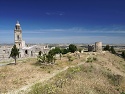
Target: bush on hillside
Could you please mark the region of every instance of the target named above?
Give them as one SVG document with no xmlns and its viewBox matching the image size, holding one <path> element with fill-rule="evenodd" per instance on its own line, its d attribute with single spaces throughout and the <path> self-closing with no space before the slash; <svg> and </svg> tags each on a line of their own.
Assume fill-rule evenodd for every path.
<svg viewBox="0 0 125 94">
<path fill-rule="evenodd" d="M 104 48 L 105 51 L 110 51 L 110 46 L 108 45 L 107 44 Z"/>
<path fill-rule="evenodd" d="M 125 58 L 125 51 L 122 52 L 122 57 Z"/>
<path fill-rule="evenodd" d="M 77 48 L 74 44 L 70 44 L 69 47 L 69 52 L 74 53 L 76 50 L 77 52 Z"/>
<path fill-rule="evenodd" d="M 116 51 L 115 51 L 113 46 L 111 46 L 110 50 L 112 54 L 116 54 Z"/>
</svg>

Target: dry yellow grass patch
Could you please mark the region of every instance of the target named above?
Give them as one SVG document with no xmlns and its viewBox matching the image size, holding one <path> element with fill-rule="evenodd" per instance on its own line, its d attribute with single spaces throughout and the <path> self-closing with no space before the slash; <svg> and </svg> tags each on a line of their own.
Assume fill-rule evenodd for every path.
<svg viewBox="0 0 125 94">
<path fill-rule="evenodd" d="M 125 94 L 121 92 L 125 92 L 125 66 L 124 68 L 125 61 L 121 58 L 114 55 L 108 52 L 104 52 L 106 53 L 85 53 L 84 52 L 83 57 L 91 58 L 95 58 L 97 59 L 92 59 L 92 61 L 89 61 L 84 64 L 85 65 L 81 65 L 78 67 L 70 68 L 64 72 L 61 73 L 56 76 L 48 81 L 45 85 L 39 83 L 32 87 L 32 90 L 28 93 L 31 94 L 52 94 Z M 38 93 L 35 93 L 36 92 Z"/>
<path fill-rule="evenodd" d="M 35 58 L 30 58 L 22 60 L 18 60 L 17 63 L 17 65 L 9 65 L 0 67 L 0 93 L 4 93 L 12 90 L 16 90 L 22 87 L 30 84 L 35 83 L 40 80 L 42 79 L 46 79 L 47 74 L 48 75 L 53 75 L 51 74 L 57 70 L 61 70 L 61 69 L 66 67 L 67 66 L 76 65 L 76 64 L 84 61 L 85 60 L 84 57 L 79 59 L 77 58 L 75 58 L 74 61 L 69 62 L 67 58 L 67 57 L 63 56 L 61 60 L 57 59 L 55 64 L 51 65 L 41 65 L 37 63 L 37 59 Z M 74 55 L 71 54 L 72 57 L 74 58 Z"/>
<path fill-rule="evenodd" d="M 16 65 L 9 65 L 1 67 L 0 68 L 0 92 L 5 92 L 9 90 L 13 90 L 19 88 L 24 85 L 26 85 L 33 82 L 36 78 L 37 77 L 42 76 L 39 74 L 42 74 L 42 71 L 39 71 L 39 68 L 31 65 L 33 64 L 32 63 L 37 61 L 34 59 L 30 59 L 29 61 L 28 59 L 26 63 L 19 63 Z"/>
</svg>

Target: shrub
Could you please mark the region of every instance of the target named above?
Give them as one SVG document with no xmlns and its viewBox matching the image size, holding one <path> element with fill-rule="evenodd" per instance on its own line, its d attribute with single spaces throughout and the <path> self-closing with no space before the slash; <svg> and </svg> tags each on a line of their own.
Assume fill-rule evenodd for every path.
<svg viewBox="0 0 125 94">
<path fill-rule="evenodd" d="M 66 54 L 70 51 L 68 49 L 62 49 L 62 54 Z"/>
<path fill-rule="evenodd" d="M 105 51 L 110 51 L 110 46 L 108 45 L 107 44 L 104 48 Z"/>
<path fill-rule="evenodd" d="M 40 50 L 38 54 L 40 57 L 42 53 Z"/>
<path fill-rule="evenodd" d="M 86 62 L 90 62 L 97 61 L 97 58 L 95 57 L 88 57 Z"/>
<path fill-rule="evenodd" d="M 112 54 L 116 54 L 116 51 L 115 51 L 113 46 L 112 45 L 110 50 Z"/>
<path fill-rule="evenodd" d="M 38 83 L 33 86 L 32 87 L 31 91 L 27 94 L 56 94 L 56 86 L 48 84 L 43 85 L 40 83 Z"/>
<path fill-rule="evenodd" d="M 125 92 L 121 92 L 120 94 L 125 94 Z"/>
<path fill-rule="evenodd" d="M 125 51 L 122 52 L 122 57 L 125 58 Z"/>
<path fill-rule="evenodd" d="M 68 71 L 69 72 L 73 74 L 80 71 L 81 70 L 80 67 L 72 67 L 74 68 L 69 68 Z"/>
<path fill-rule="evenodd" d="M 111 83 L 115 86 L 119 86 L 120 85 L 122 80 L 122 76 L 120 75 L 108 74 L 107 75 L 108 79 L 110 79 Z"/>
<path fill-rule="evenodd" d="M 73 61 L 72 57 L 69 55 L 67 56 L 68 60 L 69 61 Z"/>
<path fill-rule="evenodd" d="M 69 47 L 69 51 L 73 53 L 76 51 L 77 51 L 77 47 L 73 44 L 70 44 Z"/>
</svg>

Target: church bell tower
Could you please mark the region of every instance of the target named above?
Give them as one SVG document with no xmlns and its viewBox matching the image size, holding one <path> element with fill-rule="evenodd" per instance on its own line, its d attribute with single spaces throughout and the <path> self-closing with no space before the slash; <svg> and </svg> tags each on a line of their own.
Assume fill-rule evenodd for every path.
<svg viewBox="0 0 125 94">
<path fill-rule="evenodd" d="M 19 23 L 19 22 L 18 20 L 15 26 L 14 33 L 14 38 L 15 44 L 18 49 L 21 48 L 22 48 L 22 31 L 21 27 Z"/>
</svg>

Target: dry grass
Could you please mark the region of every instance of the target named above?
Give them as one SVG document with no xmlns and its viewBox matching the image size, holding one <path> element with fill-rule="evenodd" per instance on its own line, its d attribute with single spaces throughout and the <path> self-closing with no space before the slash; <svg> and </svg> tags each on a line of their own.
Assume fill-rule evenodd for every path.
<svg viewBox="0 0 125 94">
<path fill-rule="evenodd" d="M 31 66 L 32 62 L 36 62 L 36 61 L 35 59 L 34 59 L 27 60 L 27 63 L 19 63 L 19 61 L 17 65 L 9 65 L 1 67 L 0 68 L 0 92 L 5 92 L 9 90 L 13 90 L 19 88 L 24 85 L 28 85 L 26 84 L 33 82 L 31 81 L 35 80 L 35 76 L 38 77 L 41 72 L 42 74 L 42 70 L 40 73 L 38 69 L 39 68 L 34 67 L 36 66 Z"/>
<path fill-rule="evenodd" d="M 80 62 L 81 62 L 86 59 L 80 58 L 82 59 L 75 58 L 75 60 L 70 62 L 68 61 L 67 57 L 64 56 L 60 61 L 57 57 L 56 63 L 52 65 L 41 65 L 37 63 L 37 59 L 35 58 L 30 58 L 22 60 L 18 60 L 17 63 L 17 65 L 9 65 L 0 67 L 0 93 L 4 93 L 12 90 L 17 90 L 17 89 L 30 84 L 32 83 L 36 83 L 38 81 L 42 79 L 46 79 L 45 77 L 49 75 L 53 75 L 51 74 L 53 73 L 57 70 L 61 70 L 61 69 L 66 67 L 67 66 L 75 65 Z M 72 55 L 70 55 L 74 58 L 76 56 Z M 77 62 L 74 61 L 78 60 L 77 61 Z"/>
<path fill-rule="evenodd" d="M 125 92 L 125 69 L 123 65 L 125 64 L 125 61 L 121 58 L 111 54 L 108 52 L 104 53 L 96 53 L 98 54 L 89 53 L 88 58 L 91 57 L 95 57 L 97 58 L 96 61 L 94 60 L 91 62 L 85 63 L 84 65 L 80 65 L 79 67 L 70 68 L 64 72 L 61 73 L 56 76 L 50 80 L 43 84 L 39 83 L 32 87 L 32 90 L 28 93 L 31 94 L 125 94 L 121 92 Z"/>
<path fill-rule="evenodd" d="M 0 68 L 0 93 L 4 93 L 12 90 L 16 90 L 27 85 L 29 85 L 33 83 L 37 83 L 40 80 L 46 80 L 46 78 L 55 73 L 60 70 L 68 66 L 74 66 L 80 63 L 81 62 L 86 62 L 84 65 L 78 66 L 80 67 L 70 68 L 66 71 L 59 74 L 53 78 L 46 82 L 49 84 L 44 83 L 44 85 L 40 83 L 37 84 L 32 87 L 32 89 L 29 94 L 120 94 L 124 89 L 125 91 L 125 62 L 123 59 L 108 52 L 102 53 L 95 53 L 91 52 L 89 53 L 85 52 L 87 53 L 80 54 L 80 58 L 75 55 L 77 54 L 71 54 L 71 53 L 63 56 L 61 60 L 57 57 L 56 63 L 51 65 L 42 65 L 37 63 L 37 59 L 35 58 L 31 58 L 22 60 L 18 60 L 17 65 L 9 65 L 1 67 Z M 73 61 L 69 61 L 67 57 L 67 55 L 70 55 Z M 91 62 L 87 62 L 87 58 L 92 58 Z"/>
</svg>

